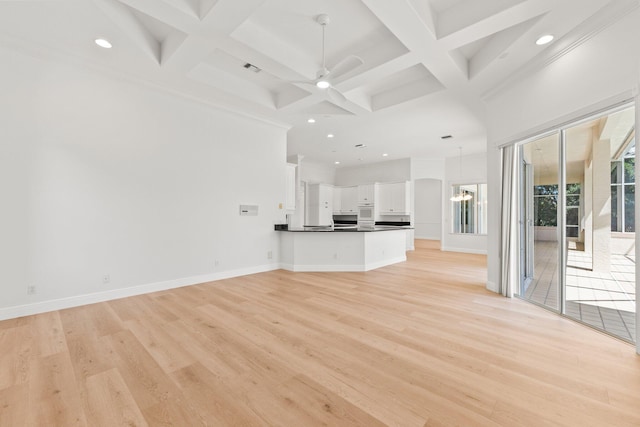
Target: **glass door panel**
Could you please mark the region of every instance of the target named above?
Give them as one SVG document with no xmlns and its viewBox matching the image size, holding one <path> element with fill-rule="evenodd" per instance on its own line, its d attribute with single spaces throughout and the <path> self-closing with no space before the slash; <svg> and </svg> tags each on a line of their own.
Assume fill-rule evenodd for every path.
<svg viewBox="0 0 640 427">
<path fill-rule="evenodd" d="M 565 129 L 565 168 L 567 186 L 565 198 L 566 214 L 566 276 L 564 280 L 564 299 L 565 315 L 628 341 L 634 341 L 635 331 L 635 133 L 634 107 L 599 117 Z"/>
<path fill-rule="evenodd" d="M 519 295 L 523 298 L 556 311 L 560 311 L 559 298 L 560 288 L 558 262 L 559 233 L 558 229 L 559 183 L 559 133 L 553 134 L 521 145 L 521 202 L 520 220 L 521 230 L 521 265 L 522 279 Z"/>
</svg>

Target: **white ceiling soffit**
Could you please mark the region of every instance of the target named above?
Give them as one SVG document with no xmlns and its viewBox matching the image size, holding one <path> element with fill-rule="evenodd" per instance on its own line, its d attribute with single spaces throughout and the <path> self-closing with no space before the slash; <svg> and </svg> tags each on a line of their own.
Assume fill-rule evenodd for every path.
<svg viewBox="0 0 640 427">
<path fill-rule="evenodd" d="M 297 154 L 332 165 L 340 159 L 340 167 L 381 160 L 379 151 L 388 154 L 387 159 L 416 156 L 429 157 L 456 156 L 460 145 L 466 154 L 486 151 L 486 138 L 483 124 L 484 100 L 515 76 L 519 78 L 545 55 L 560 55 L 575 42 L 632 10 L 633 0 L 199 0 L 66 0 L 12 1 L 0 0 L 0 40 L 18 48 L 29 46 L 32 52 L 42 52 L 51 58 L 69 58 L 97 69 L 102 69 L 221 108 L 293 128 L 289 133 L 289 156 Z M 328 75 L 333 89 L 321 91 L 312 84 L 322 64 L 322 28 L 315 19 L 321 14 L 329 14 L 330 22 L 325 28 L 326 65 L 330 70 L 345 58 L 361 58 L 347 73 Z M 341 136 L 352 140 L 366 139 L 368 150 L 341 150 Z M 549 47 L 535 46 L 537 36 L 549 32 L 557 37 Z M 114 45 L 108 52 L 93 45 L 94 38 L 107 37 Z M 336 130 L 336 140 L 329 145 L 311 142 L 325 140 L 327 132 Z M 319 122 L 312 126 L 307 121 L 310 115 L 319 115 Z M 439 137 L 449 134 L 455 136 L 445 144 Z"/>
</svg>

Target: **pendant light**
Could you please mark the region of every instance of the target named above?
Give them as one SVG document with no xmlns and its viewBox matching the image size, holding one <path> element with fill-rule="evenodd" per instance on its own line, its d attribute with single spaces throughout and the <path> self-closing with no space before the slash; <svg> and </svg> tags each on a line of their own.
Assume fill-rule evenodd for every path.
<svg viewBox="0 0 640 427">
<path fill-rule="evenodd" d="M 470 194 L 465 192 L 460 185 L 460 189 L 459 193 L 453 195 L 450 199 L 452 201 L 457 202 L 466 201 L 472 199 L 473 196 Z M 462 174 L 462 148 L 460 145 L 459 150 L 459 175 L 461 178 Z"/>
</svg>

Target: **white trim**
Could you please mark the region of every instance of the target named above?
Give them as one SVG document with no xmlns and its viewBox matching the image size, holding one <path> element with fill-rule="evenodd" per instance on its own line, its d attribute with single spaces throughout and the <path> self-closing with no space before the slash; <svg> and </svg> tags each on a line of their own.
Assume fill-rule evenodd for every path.
<svg viewBox="0 0 640 427">
<path fill-rule="evenodd" d="M 442 246 L 441 251 L 454 252 L 465 253 L 474 254 L 487 255 L 487 250 L 476 249 L 460 248 L 443 247 Z"/>
<path fill-rule="evenodd" d="M 348 265 L 349 264 L 339 265 L 334 264 L 326 265 L 305 265 L 281 264 L 282 269 L 295 272 L 363 272 L 406 261 L 407 260 L 406 255 L 394 258 L 386 259 L 383 261 L 373 263 Z"/>
<path fill-rule="evenodd" d="M 507 146 L 526 143 L 560 131 L 563 128 L 576 125 L 607 113 L 612 113 L 629 107 L 634 104 L 634 97 L 635 87 L 611 97 L 610 97 L 548 122 L 502 140 L 495 141 L 491 144 L 498 150 Z"/>
<path fill-rule="evenodd" d="M 252 274 L 276 270 L 280 268 L 279 263 L 270 264 L 251 267 L 177 279 L 140 285 L 112 290 L 57 299 L 10 307 L 0 308 L 0 320 L 4 320 L 74 307 L 102 302 L 139 295 L 193 285 Z"/>
<path fill-rule="evenodd" d="M 493 282 L 489 281 L 487 281 L 486 285 L 486 289 L 492 292 L 499 293 L 499 288 L 497 284 Z"/>
</svg>

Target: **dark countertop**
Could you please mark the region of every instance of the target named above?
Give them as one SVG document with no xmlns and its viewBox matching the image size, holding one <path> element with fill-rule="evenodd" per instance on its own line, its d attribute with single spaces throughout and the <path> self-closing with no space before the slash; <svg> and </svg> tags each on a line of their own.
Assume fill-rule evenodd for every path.
<svg viewBox="0 0 640 427">
<path fill-rule="evenodd" d="M 352 228 L 333 228 L 330 226 L 318 226 L 299 228 L 290 228 L 286 230 L 279 229 L 275 231 L 302 232 L 337 232 L 341 233 L 348 232 L 371 232 L 390 231 L 412 229 L 414 228 L 410 226 L 392 226 L 380 225 L 382 226 L 366 227 L 360 228 L 356 227 Z"/>
</svg>

